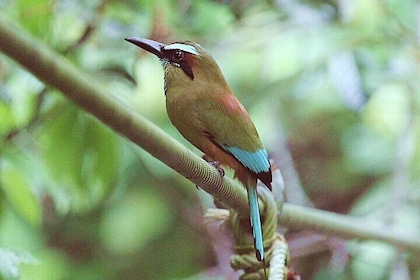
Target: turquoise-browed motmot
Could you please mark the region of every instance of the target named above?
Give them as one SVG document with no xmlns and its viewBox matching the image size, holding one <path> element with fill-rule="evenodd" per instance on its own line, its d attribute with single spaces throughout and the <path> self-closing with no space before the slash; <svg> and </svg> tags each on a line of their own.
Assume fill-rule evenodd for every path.
<svg viewBox="0 0 420 280">
<path fill-rule="evenodd" d="M 238 180 L 245 186 L 248 193 L 250 212 L 250 220 L 253 233 L 256 256 L 259 261 L 265 261 L 264 248 L 258 202 L 257 189 L 257 179 L 259 179 L 271 190 L 272 175 L 267 152 L 261 142 L 256 129 L 248 113 L 232 92 L 215 60 L 198 44 L 191 42 L 178 42 L 167 45 L 149 39 L 127 38 L 126 40 L 159 57 L 164 67 L 165 90 L 167 112 L 172 123 L 188 141 L 205 153 L 208 158 L 228 166 L 233 169 Z"/>
</svg>

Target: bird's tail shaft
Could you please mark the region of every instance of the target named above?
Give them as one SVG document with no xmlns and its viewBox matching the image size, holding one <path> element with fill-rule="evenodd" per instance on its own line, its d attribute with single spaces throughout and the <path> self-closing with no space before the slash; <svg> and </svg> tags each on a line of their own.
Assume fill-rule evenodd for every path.
<svg viewBox="0 0 420 280">
<path fill-rule="evenodd" d="M 256 252 L 256 256 L 259 261 L 264 261 L 264 246 L 262 232 L 261 222 L 259 210 L 258 199 L 257 191 L 255 186 L 249 186 L 248 184 L 247 188 L 248 198 L 250 210 L 250 219 L 254 240 L 254 245 Z"/>
</svg>

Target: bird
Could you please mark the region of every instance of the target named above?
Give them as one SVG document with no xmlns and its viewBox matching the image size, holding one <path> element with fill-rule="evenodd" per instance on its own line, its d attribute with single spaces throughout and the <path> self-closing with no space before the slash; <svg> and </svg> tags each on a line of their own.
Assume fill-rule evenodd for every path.
<svg viewBox="0 0 420 280">
<path fill-rule="evenodd" d="M 255 126 L 245 108 L 235 96 L 226 81 L 219 66 L 212 56 L 200 45 L 191 41 L 181 41 L 168 44 L 164 44 L 150 39 L 131 37 L 125 40 L 157 56 L 163 65 L 164 73 L 164 89 L 167 113 L 172 123 L 185 138 L 205 154 L 205 157 L 230 168 L 234 170 L 234 176 L 247 190 L 250 213 L 250 223 L 254 240 L 256 258 L 265 265 L 264 246 L 257 191 L 257 180 L 260 179 L 271 191 L 272 174 L 268 154 L 261 141 Z"/>
</svg>

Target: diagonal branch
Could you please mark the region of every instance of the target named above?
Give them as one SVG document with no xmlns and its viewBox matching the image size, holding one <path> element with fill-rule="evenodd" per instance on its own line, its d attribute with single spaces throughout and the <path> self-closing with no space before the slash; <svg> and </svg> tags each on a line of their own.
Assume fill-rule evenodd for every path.
<svg viewBox="0 0 420 280">
<path fill-rule="evenodd" d="M 46 45 L 10 23 L 0 13 L 0 51 L 4 53 L 19 63 L 42 81 L 58 89 L 68 98 L 108 126 L 135 143 L 151 154 L 225 204 L 240 213 L 248 213 L 247 196 L 244 188 L 234 181 L 227 178 L 221 178 L 216 170 L 152 123 L 138 114 L 133 112 L 114 98 L 102 87 L 90 77 L 78 69 L 63 57 L 57 54 Z M 313 229 L 328 235 L 335 235 L 347 238 L 375 239 L 391 243 L 402 248 L 408 248 L 420 252 L 420 240 L 413 236 L 406 236 L 401 232 L 385 230 L 378 227 L 371 227 L 368 221 L 347 216 L 289 204 L 285 204 L 282 214 L 279 218 L 279 222 L 284 225 L 295 228 Z"/>
<path fill-rule="evenodd" d="M 241 213 L 249 212 L 248 207 L 246 193 L 243 187 L 233 181 L 226 178 L 222 180 L 219 173 L 206 162 L 186 148 L 148 120 L 134 112 L 110 95 L 99 83 L 78 69 L 62 56 L 58 55 L 46 45 L 10 24 L 0 17 L 0 50 L 18 62 L 38 78 L 44 82 L 58 89 L 68 98 L 108 126 L 138 145 L 179 173 L 230 207 Z"/>
</svg>

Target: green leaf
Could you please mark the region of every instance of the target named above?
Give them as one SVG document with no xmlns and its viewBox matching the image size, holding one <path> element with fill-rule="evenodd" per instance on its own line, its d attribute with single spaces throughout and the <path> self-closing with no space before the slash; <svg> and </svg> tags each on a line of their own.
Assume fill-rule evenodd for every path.
<svg viewBox="0 0 420 280">
<path fill-rule="evenodd" d="M 39 36 L 45 37 L 50 35 L 46 31 L 51 29 L 50 25 L 52 16 L 53 5 L 53 1 L 49 0 L 19 0 L 19 4 L 17 6 L 18 10 L 18 14 L 20 19 L 21 24 L 23 24 L 24 28 Z"/>
<path fill-rule="evenodd" d="M 4 102 L 0 102 L 0 135 L 5 135 L 7 134 L 14 129 L 16 124 L 13 116 L 12 111 L 10 106 Z"/>
<path fill-rule="evenodd" d="M 112 191 L 111 186 L 113 186 L 119 171 L 119 156 L 120 152 L 118 139 L 114 132 L 76 107 L 67 102 L 66 103 L 57 105 L 50 122 L 44 129 L 40 138 L 41 148 L 45 156 L 44 158 L 46 166 L 50 175 L 60 188 L 65 188 L 72 193 L 75 202 L 88 207 L 94 203 L 102 200 Z"/>
<path fill-rule="evenodd" d="M 215 36 L 219 36 L 225 32 L 229 31 L 234 18 L 226 5 L 222 5 L 211 1 L 194 1 L 192 7 L 193 11 L 193 21 L 190 27 L 194 28 L 194 31 L 199 34 L 207 34 Z"/>
<path fill-rule="evenodd" d="M 19 268 L 20 264 L 38 264 L 38 261 L 31 255 L 27 252 L 21 252 L 13 251 L 8 249 L 0 248 L 0 277 L 10 279 L 20 279 L 20 270 Z"/>
<path fill-rule="evenodd" d="M 103 237 L 106 247 L 111 251 L 117 254 L 132 254 L 144 247 L 149 242 L 159 237 L 165 233 L 172 222 L 173 216 L 165 203 L 146 186 L 142 186 L 142 191 L 136 190 L 132 191 L 126 199 L 114 207 L 109 210 L 103 219 L 102 228 Z"/>
<path fill-rule="evenodd" d="M 41 226 L 42 216 L 42 210 L 39 201 L 32 191 L 31 186 L 27 180 L 22 172 L 13 165 L 9 163 L 5 162 L 2 166 L 0 177 L 1 187 L 5 194 L 7 200 L 16 210 L 23 218 L 33 225 L 37 226 Z"/>
<path fill-rule="evenodd" d="M 387 276 L 387 268 L 391 266 L 394 261 L 397 254 L 397 249 L 393 246 L 385 243 L 372 240 L 360 242 L 349 242 L 348 247 L 353 256 L 349 265 L 353 275 L 357 275 L 357 279 L 367 279 L 374 280 L 389 279 Z"/>
</svg>

